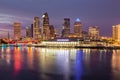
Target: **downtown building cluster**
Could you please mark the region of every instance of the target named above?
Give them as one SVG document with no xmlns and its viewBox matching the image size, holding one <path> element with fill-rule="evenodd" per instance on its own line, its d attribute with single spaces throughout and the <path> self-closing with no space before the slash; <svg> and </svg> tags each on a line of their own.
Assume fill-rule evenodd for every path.
<svg viewBox="0 0 120 80">
<path fill-rule="evenodd" d="M 28 38 L 32 38 L 32 39 L 40 41 L 41 40 L 45 40 L 52 39 L 55 35 L 54 36 L 55 31 L 54 33 L 54 29 L 53 25 L 50 25 L 49 22 L 49 17 L 47 13 L 45 13 L 44 15 L 43 13 L 42 20 L 42 28 L 40 25 L 40 18 L 38 17 L 34 17 L 33 23 L 32 23 L 30 27 L 26 27 L 26 37 Z M 14 23 L 14 39 L 17 40 L 15 39 L 19 40 L 21 38 L 21 34 L 20 36 L 21 32 L 21 28 L 19 27 L 21 27 L 20 23 Z M 17 26 L 18 25 L 20 26 Z"/>
<path fill-rule="evenodd" d="M 41 21 L 39 17 L 34 17 L 33 23 L 30 25 L 32 26 L 26 27 L 26 38 L 31 38 L 31 39 L 39 41 L 44 40 L 51 40 L 57 38 L 73 38 L 88 39 L 99 39 L 99 28 L 96 26 L 89 27 L 89 28 L 88 32 L 82 30 L 82 23 L 78 17 L 74 23 L 74 29 L 73 33 L 71 33 L 70 26 L 71 26 L 70 23 L 70 18 L 64 18 L 63 21 L 61 35 L 59 31 L 60 30 L 55 29 L 53 25 L 50 25 L 48 13 L 44 13 L 42 17 L 42 19 Z M 16 40 L 20 40 L 21 36 L 21 23 L 17 22 L 15 22 L 14 25 L 14 39 Z M 41 24 L 42 26 L 39 25 Z"/>
<path fill-rule="evenodd" d="M 32 26 L 26 27 L 26 38 L 32 38 L 30 39 L 38 41 L 49 40 L 55 40 L 57 38 L 69 38 L 74 39 L 89 40 L 100 40 L 103 38 L 100 35 L 100 31 L 98 26 L 90 26 L 88 30 L 89 31 L 86 31 L 82 30 L 82 23 L 79 18 L 77 18 L 73 25 L 74 25 L 73 29 L 73 33 L 71 33 L 70 26 L 71 26 L 70 23 L 70 18 L 65 18 L 64 17 L 63 22 L 61 29 L 62 28 L 61 34 L 59 30 L 55 29 L 56 28 L 52 25 L 50 25 L 50 22 L 49 17 L 47 12 L 45 13 L 44 13 L 41 20 L 40 19 L 39 17 L 34 17 L 33 22 L 31 25 Z M 21 37 L 22 39 L 21 34 L 21 23 L 18 22 L 17 24 L 15 21 L 14 26 L 14 40 L 20 40 Z M 120 25 L 114 25 L 112 28 L 112 37 L 111 39 L 115 41 L 120 41 L 120 36 L 119 38 L 120 32 L 119 34 Z M 40 25 L 41 23 L 41 27 Z"/>
</svg>

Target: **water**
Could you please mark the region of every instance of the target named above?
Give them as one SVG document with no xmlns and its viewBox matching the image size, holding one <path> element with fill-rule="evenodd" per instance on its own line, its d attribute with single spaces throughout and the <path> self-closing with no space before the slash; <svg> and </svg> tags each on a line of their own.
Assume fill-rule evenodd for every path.
<svg viewBox="0 0 120 80">
<path fill-rule="evenodd" d="M 23 46 L 21 47 L 9 47 L 4 46 L 0 47 L 0 80 L 120 80 L 120 50 L 113 50 L 95 49 L 80 49 L 62 48 L 48 48 L 30 47 Z"/>
</svg>

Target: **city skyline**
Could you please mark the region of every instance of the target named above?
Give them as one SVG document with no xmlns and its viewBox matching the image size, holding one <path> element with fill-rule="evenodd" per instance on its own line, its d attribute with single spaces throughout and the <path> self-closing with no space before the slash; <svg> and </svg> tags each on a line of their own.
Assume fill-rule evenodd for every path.
<svg viewBox="0 0 120 80">
<path fill-rule="evenodd" d="M 119 12 L 120 14 L 119 7 L 119 3 L 120 1 L 117 1 L 117 0 L 113 2 L 112 0 L 106 1 L 102 0 L 98 1 L 93 0 L 91 1 L 83 0 L 85 1 L 79 0 L 69 1 L 67 0 L 63 2 L 64 1 L 60 1 L 52 0 L 51 1 L 45 0 L 26 0 L 22 1 L 10 0 L 12 1 L 5 0 L 1 0 L 0 3 L 0 28 L 3 29 L 7 28 L 5 29 L 11 30 L 9 28 L 13 27 L 13 23 L 15 22 L 19 22 L 21 23 L 23 28 L 30 25 L 32 22 L 34 17 L 36 16 L 40 17 L 41 20 L 42 18 L 43 13 L 48 12 L 50 19 L 50 24 L 54 25 L 56 29 L 57 28 L 62 29 L 63 18 L 70 18 L 71 22 L 71 26 L 69 27 L 73 28 L 73 23 L 75 22 L 76 18 L 80 18 L 83 25 L 83 30 L 87 30 L 88 32 L 88 27 L 93 26 L 98 26 L 100 29 L 100 35 L 108 36 L 112 36 L 112 25 L 119 24 L 120 18 Z M 26 5 L 22 4 L 25 3 L 26 3 Z M 6 27 L 6 24 L 8 26 Z M 1 26 L 5 26 L 5 27 L 3 27 Z"/>
</svg>

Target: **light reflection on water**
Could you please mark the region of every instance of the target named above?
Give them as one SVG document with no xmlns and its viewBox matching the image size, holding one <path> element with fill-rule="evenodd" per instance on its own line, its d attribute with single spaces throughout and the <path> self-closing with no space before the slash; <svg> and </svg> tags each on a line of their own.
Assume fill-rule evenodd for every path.
<svg viewBox="0 0 120 80">
<path fill-rule="evenodd" d="M 48 48 L 30 47 L 25 47 L 27 46 L 19 47 L 6 47 L 5 45 L 1 47 L 0 48 L 0 80 L 9 80 L 7 79 L 16 80 L 104 80 L 118 80 L 120 79 L 119 74 L 120 76 L 120 50 L 116 50 L 94 49 L 80 49 L 62 48 Z"/>
<path fill-rule="evenodd" d="M 112 63 L 111 65 L 113 70 L 112 70 L 114 78 L 116 79 L 114 80 L 120 80 L 120 76 L 119 78 L 120 74 L 120 50 L 113 50 L 112 60 L 111 64 Z"/>
</svg>

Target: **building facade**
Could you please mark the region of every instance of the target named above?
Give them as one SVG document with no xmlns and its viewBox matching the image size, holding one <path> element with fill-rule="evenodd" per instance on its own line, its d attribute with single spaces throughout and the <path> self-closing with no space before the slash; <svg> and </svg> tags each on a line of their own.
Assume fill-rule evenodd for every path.
<svg viewBox="0 0 120 80">
<path fill-rule="evenodd" d="M 89 35 L 87 31 L 82 31 L 82 38 L 85 40 L 89 39 Z"/>
<path fill-rule="evenodd" d="M 112 26 L 112 36 L 115 41 L 120 41 L 120 24 Z"/>
<path fill-rule="evenodd" d="M 89 33 L 90 39 L 99 39 L 99 27 L 95 26 L 91 26 L 93 27 L 89 27 Z"/>
<path fill-rule="evenodd" d="M 21 23 L 17 22 L 15 22 L 14 25 L 14 38 L 15 40 L 19 40 L 21 37 Z"/>
<path fill-rule="evenodd" d="M 54 39 L 55 37 L 55 30 L 53 25 L 49 25 L 50 31 L 50 39 Z"/>
<path fill-rule="evenodd" d="M 60 32 L 59 31 L 61 30 L 57 29 L 54 29 L 55 33 L 55 38 L 60 38 Z"/>
<path fill-rule="evenodd" d="M 33 26 L 33 38 L 36 40 L 40 40 L 41 38 L 40 25 L 40 21 L 39 17 L 34 17 Z"/>
<path fill-rule="evenodd" d="M 70 33 L 70 18 L 64 18 L 63 25 L 62 33 L 62 37 L 68 37 Z"/>
<path fill-rule="evenodd" d="M 34 36 L 33 32 L 34 34 L 33 28 L 33 24 L 31 24 L 31 35 L 32 39 L 34 37 L 33 34 Z"/>
<path fill-rule="evenodd" d="M 43 22 L 42 27 L 42 39 L 45 40 L 49 39 L 50 37 L 50 32 L 49 28 L 50 30 L 49 25 L 49 17 L 47 12 L 43 14 L 42 19 L 43 19 L 42 24 Z"/>
<path fill-rule="evenodd" d="M 26 27 L 26 37 L 28 38 L 32 38 L 31 27 Z"/>
<path fill-rule="evenodd" d="M 80 38 L 78 37 L 82 37 L 82 22 L 81 24 L 80 19 L 76 19 L 75 23 L 74 24 L 74 35 L 75 33 L 76 37 Z"/>
</svg>

